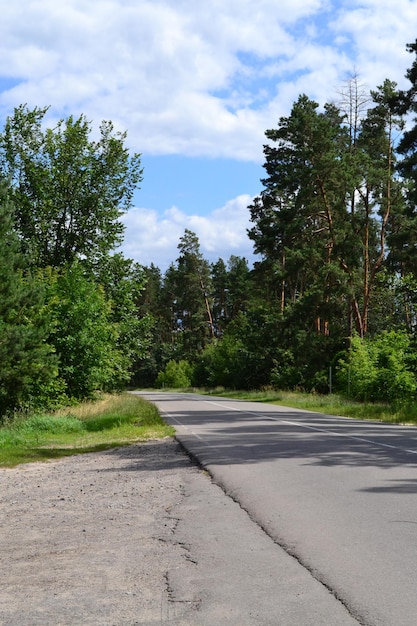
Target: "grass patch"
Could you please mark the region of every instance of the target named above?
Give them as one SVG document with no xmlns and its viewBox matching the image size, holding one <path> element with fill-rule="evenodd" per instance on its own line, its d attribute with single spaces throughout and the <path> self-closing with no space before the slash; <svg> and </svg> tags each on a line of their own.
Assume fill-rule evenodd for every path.
<svg viewBox="0 0 417 626">
<path fill-rule="evenodd" d="M 139 396 L 125 393 L 118 395 L 106 395 L 94 402 L 85 402 L 79 405 L 60 410 L 52 414 L 39 414 L 26 417 L 19 416 L 0 427 L 0 466 L 13 467 L 19 464 L 102 450 L 142 441 L 174 435 L 174 430 L 162 420 L 156 407 Z"/>
</svg>

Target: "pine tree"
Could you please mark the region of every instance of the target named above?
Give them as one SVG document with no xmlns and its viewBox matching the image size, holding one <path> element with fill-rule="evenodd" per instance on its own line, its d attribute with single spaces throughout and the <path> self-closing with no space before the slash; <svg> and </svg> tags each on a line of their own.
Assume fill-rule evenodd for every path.
<svg viewBox="0 0 417 626">
<path fill-rule="evenodd" d="M 351 170 L 346 158 L 349 139 L 346 128 L 342 124 L 342 117 L 334 105 L 327 105 L 322 113 L 318 111 L 318 104 L 301 95 L 294 105 L 289 117 L 281 118 L 278 128 L 266 131 L 266 136 L 272 142 L 264 147 L 266 161 L 264 166 L 268 175 L 262 182 L 265 188 L 249 209 L 254 226 L 248 234 L 255 244 L 255 251 L 264 257 L 257 270 L 270 275 L 270 292 L 283 313 L 288 306 L 292 306 L 302 298 L 307 298 L 311 328 L 324 335 L 329 335 L 331 309 L 330 302 L 340 291 L 340 285 L 347 282 L 347 270 L 344 252 L 348 247 L 346 242 L 352 235 L 350 224 L 346 219 L 346 207 L 352 185 L 350 178 Z"/>
<path fill-rule="evenodd" d="M 165 275 L 163 291 L 166 304 L 172 312 L 172 338 L 178 352 L 177 357 L 187 359 L 192 358 L 203 349 L 207 342 L 214 337 L 214 330 L 212 312 L 212 304 L 210 300 L 211 287 L 210 266 L 201 253 L 197 235 L 186 228 L 184 235 L 180 239 L 178 247 L 180 254 L 176 262 L 169 267 Z"/>
<path fill-rule="evenodd" d="M 397 146 L 397 151 L 401 156 L 396 167 L 404 183 L 402 191 L 403 204 L 390 221 L 389 236 L 389 254 L 390 268 L 404 277 L 410 274 L 417 276 L 417 257 L 415 253 L 417 245 L 417 58 L 415 58 L 411 66 L 405 74 L 411 85 L 408 90 L 394 93 L 389 102 L 392 112 L 398 115 L 411 117 L 414 125 L 409 127 L 403 134 Z M 417 39 L 416 42 L 407 45 L 408 52 L 413 53 L 417 56 Z"/>
<path fill-rule="evenodd" d="M 42 285 L 28 273 L 24 257 L 18 252 L 19 243 L 14 226 L 14 209 L 9 199 L 9 189 L 3 181 L 0 185 L 0 417 L 14 410 L 41 404 L 47 400 L 48 385 L 52 385 L 57 375 L 56 361 L 52 353 L 52 349 L 46 342 L 48 330 L 46 318 L 44 314 L 44 303 Z"/>
</svg>

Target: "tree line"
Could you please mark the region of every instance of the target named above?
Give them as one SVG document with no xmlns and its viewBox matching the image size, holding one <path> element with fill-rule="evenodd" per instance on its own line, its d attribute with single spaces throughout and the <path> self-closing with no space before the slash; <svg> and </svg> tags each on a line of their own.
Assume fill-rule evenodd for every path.
<svg viewBox="0 0 417 626">
<path fill-rule="evenodd" d="M 130 384 L 256 388 L 268 385 L 328 392 L 330 367 L 338 388 L 361 400 L 411 397 L 416 392 L 417 259 L 417 60 L 406 73 L 410 88 L 400 91 L 391 79 L 368 93 L 355 75 L 345 83 L 333 101 L 322 106 L 301 94 L 288 114 L 266 133 L 264 173 L 261 192 L 248 208 L 251 224 L 248 234 L 258 259 L 251 268 L 245 258 L 234 256 L 210 264 L 202 255 L 197 235 L 187 229 L 178 244 L 178 256 L 164 274 L 154 265 L 144 267 L 115 252 L 123 240 L 122 213 L 131 207 L 133 195 L 143 176 L 139 154 L 129 155 L 125 133 L 117 133 L 110 122 L 102 122 L 97 139 L 91 139 L 92 127 L 85 117 L 61 119 L 53 128 L 46 128 L 47 108 L 16 107 L 0 135 L 0 415 L 68 403 L 92 396 L 96 390 L 114 391 Z M 417 42 L 408 46 L 409 53 L 417 54 Z"/>
<path fill-rule="evenodd" d="M 338 389 L 360 399 L 391 399 L 408 397 L 416 392 L 417 218 L 417 63 L 415 59 L 406 75 L 411 84 L 408 90 L 398 90 L 395 82 L 388 80 L 368 93 L 355 75 L 345 83 L 333 100 L 322 107 L 303 94 L 294 103 L 289 115 L 281 118 L 276 128 L 266 130 L 263 189 L 248 208 L 252 225 L 248 233 L 259 259 L 250 270 L 245 259 L 232 257 L 227 262 L 207 263 L 201 256 L 196 235 L 187 230 L 180 242 L 178 257 L 162 278 L 156 268 L 146 268 L 148 279 L 140 306 L 154 318 L 157 330 L 151 358 L 146 361 L 140 374 L 152 382 L 159 371 L 158 384 L 173 382 L 176 374 L 184 383 L 254 388 L 264 385 L 328 392 L 330 370 Z M 409 53 L 417 53 L 417 42 L 408 46 Z"/>
<path fill-rule="evenodd" d="M 8 117 L 0 137 L 0 416 L 47 407 L 54 407 L 91 397 L 96 390 L 114 390 L 123 388 L 129 382 L 134 361 L 145 353 L 147 337 L 147 320 L 137 316 L 136 299 L 143 285 L 142 269 L 113 251 L 122 242 L 123 228 L 119 220 L 121 213 L 130 207 L 134 190 L 142 178 L 139 155 L 130 156 L 125 144 L 126 134 L 115 132 L 110 122 L 103 122 L 97 141 L 91 139 L 92 127 L 84 116 L 59 121 L 53 129 L 44 128 L 47 108 L 30 109 L 22 104 Z"/>
</svg>

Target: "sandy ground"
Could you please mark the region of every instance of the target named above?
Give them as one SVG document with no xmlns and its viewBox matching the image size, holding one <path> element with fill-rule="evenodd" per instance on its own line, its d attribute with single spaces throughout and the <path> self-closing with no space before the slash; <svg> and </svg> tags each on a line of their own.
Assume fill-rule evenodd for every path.
<svg viewBox="0 0 417 626">
<path fill-rule="evenodd" d="M 338 601 L 294 559 L 272 541 L 234 500 L 212 481 L 208 474 L 193 464 L 174 439 L 167 439 L 98 453 L 81 455 L 45 463 L 23 465 L 13 469 L 0 469 L 0 626 L 132 626 L 137 625 L 210 626 L 354 626 L 358 624 Z"/>
<path fill-rule="evenodd" d="M 191 479 L 209 481 L 202 472 L 192 465 L 177 443 L 169 439 L 104 452 L 71 457 L 47 463 L 26 464 L 13 469 L 0 469 L 0 625 L 5 626 L 115 625 L 159 624 L 173 621 L 183 612 L 192 608 L 193 599 L 177 602 L 170 591 L 169 572 L 183 564 L 187 567 L 189 555 L 186 547 L 175 540 L 176 520 L 170 513 L 186 496 L 185 483 Z"/>
</svg>

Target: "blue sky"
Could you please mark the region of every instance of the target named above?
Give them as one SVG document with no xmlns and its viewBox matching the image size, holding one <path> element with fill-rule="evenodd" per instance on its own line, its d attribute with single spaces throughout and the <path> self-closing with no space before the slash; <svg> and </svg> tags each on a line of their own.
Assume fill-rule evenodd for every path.
<svg viewBox="0 0 417 626">
<path fill-rule="evenodd" d="M 52 126 L 58 118 L 84 113 L 96 126 L 104 119 L 111 119 L 117 128 L 128 132 L 127 146 L 143 155 L 144 181 L 135 196 L 135 206 L 123 219 L 126 226 L 124 253 L 142 264 L 156 263 L 163 271 L 177 256 L 178 241 L 186 227 L 198 234 L 203 254 L 211 261 L 235 254 L 253 260 L 252 245 L 245 232 L 250 225 L 247 206 L 261 189 L 264 131 L 275 126 L 282 115 L 287 115 L 300 92 L 320 102 L 335 101 L 345 81 L 355 72 L 366 89 L 373 89 L 387 77 L 406 87 L 404 76 L 413 59 L 406 51 L 406 44 L 417 39 L 417 0 L 203 0 L 53 0 L 0 0 L 0 123 L 22 102 L 32 106 L 50 105 L 49 122 Z"/>
</svg>

